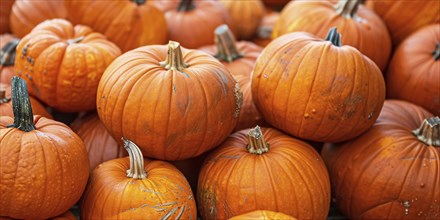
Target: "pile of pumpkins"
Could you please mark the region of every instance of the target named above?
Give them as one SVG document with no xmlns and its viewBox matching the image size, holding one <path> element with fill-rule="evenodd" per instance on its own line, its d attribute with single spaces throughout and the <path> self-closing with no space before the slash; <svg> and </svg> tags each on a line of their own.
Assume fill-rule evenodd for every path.
<svg viewBox="0 0 440 220">
<path fill-rule="evenodd" d="M 413 1 L 383 0 L 323 0 L 319 1 L 281 0 L 118 0 L 113 1 L 79 0 L 38 1 L 28 0 L 0 0 L 0 27 L 0 219 L 76 219 L 69 209 L 79 203 L 80 219 L 326 219 L 332 205 L 349 219 L 440 219 L 440 64 L 440 2 L 435 0 Z"/>
</svg>

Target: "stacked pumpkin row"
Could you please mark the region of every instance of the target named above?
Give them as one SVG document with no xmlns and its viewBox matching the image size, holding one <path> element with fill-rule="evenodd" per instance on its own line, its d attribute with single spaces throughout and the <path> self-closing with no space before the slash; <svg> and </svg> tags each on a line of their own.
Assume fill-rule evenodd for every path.
<svg viewBox="0 0 440 220">
<path fill-rule="evenodd" d="M 68 145 L 61 153 L 53 152 L 60 162 L 44 162 L 51 166 L 44 173 L 70 173 L 71 182 L 50 176 L 53 183 L 76 185 L 61 187 L 59 195 L 70 197 L 61 205 L 59 198 L 42 195 L 36 199 L 19 187 L 31 181 L 43 184 L 39 188 L 48 187 L 40 170 L 25 169 L 13 175 L 24 178 L 18 188 L 4 188 L 5 202 L 0 215 L 17 218 L 50 218 L 68 210 L 82 195 L 81 214 L 84 219 L 123 218 L 195 218 L 198 210 L 203 219 L 223 219 L 255 210 L 270 210 L 284 213 L 299 219 L 325 219 L 328 213 L 331 192 L 338 207 L 350 218 L 386 218 L 383 213 L 388 212 L 388 218 L 434 218 L 440 211 L 437 162 L 439 151 L 439 120 L 422 108 L 403 101 L 385 101 L 385 85 L 382 73 L 388 64 L 387 91 L 390 97 L 405 98 L 400 88 L 404 85 L 394 78 L 402 78 L 402 72 L 412 76 L 423 61 L 427 63 L 421 71 L 430 71 L 433 76 L 424 82 L 425 101 L 418 96 L 411 100 L 437 114 L 440 109 L 437 101 L 440 84 L 435 82 L 440 72 L 438 58 L 439 24 L 427 26 L 402 42 L 390 63 L 391 41 L 386 27 L 379 16 L 358 1 L 290 2 L 278 16 L 272 33 L 273 41 L 265 49 L 249 42 L 235 42 L 233 32 L 243 40 L 256 34 L 257 25 L 250 31 L 224 20 L 209 27 L 210 34 L 195 35 L 208 39 L 211 43 L 181 34 L 185 38 L 164 46 L 146 46 L 132 49 L 144 44 L 134 39 L 145 33 L 151 37 L 161 36 L 140 28 L 123 35 L 123 21 L 114 22 L 117 31 L 98 30 L 91 24 L 108 25 L 108 19 L 86 21 L 85 11 L 108 10 L 97 1 L 67 1 L 66 8 L 76 8 L 77 23 L 93 26 L 73 26 L 69 21 L 58 19 L 42 22 L 21 40 L 4 47 L 6 51 L 17 51 L 16 55 L 4 60 L 16 60 L 14 74 L 26 79 L 30 93 L 51 107 L 64 112 L 78 112 L 97 108 L 97 114 L 78 118 L 71 126 L 75 133 L 60 123 L 52 124 L 64 134 L 51 134 L 40 121 L 51 124 L 40 116 L 32 119 L 24 83 L 16 78 L 13 88 L 15 118 L 2 119 L 1 127 L 11 124 L 33 136 L 28 146 L 16 141 L 22 133 L 12 127 L 1 134 L 2 146 L 1 157 L 15 162 L 4 165 L 12 170 L 30 166 L 19 158 L 27 154 L 48 155 L 44 147 L 37 147 L 38 143 L 50 142 L 55 145 Z M 156 3 L 170 12 L 197 11 L 202 2 L 185 1 Z M 431 43 L 429 51 L 409 52 L 405 47 L 413 48 L 416 40 Z M 322 157 L 305 141 L 338 143 L 342 146 L 325 144 Z M 315 25 L 321 32 L 294 26 L 312 18 L 321 18 Z M 178 28 L 168 17 L 184 20 L 166 12 L 165 19 L 170 39 Z M 106 162 L 94 170 L 84 194 L 82 194 L 90 169 L 107 160 L 126 155 L 130 157 Z M 143 1 L 122 2 L 130 9 L 145 6 Z M 408 61 L 414 52 L 428 54 L 423 60 Z M 387 168 L 393 169 L 398 166 L 401 170 L 388 177 L 380 172 Z M 35 132 L 48 132 L 49 140 L 42 140 Z M 188 162 L 202 170 L 198 173 L 184 166 Z M 172 161 L 185 175 L 167 162 L 148 159 L 142 157 Z M 412 165 L 417 162 L 423 163 L 423 170 L 413 170 Z M 24 213 L 22 207 L 30 207 L 38 198 L 40 202 Z M 183 48 L 180 44 L 193 48 L 215 43 L 197 50 Z M 434 33 L 430 38 L 420 39 L 426 32 Z M 412 188 L 419 187 L 417 191 L 405 191 L 406 187 Z M 45 212 L 35 210 L 53 205 Z M 265 211 L 250 214 L 267 216 Z M 2 100 L 10 102 L 8 92 Z M 418 172 L 417 182 L 410 178 Z M 345 27 L 357 26 L 356 32 Z M 288 33 L 306 30 L 311 33 Z M 427 24 L 431 14 L 425 13 Z M 379 161 L 372 168 L 370 161 Z M 255 125 L 272 126 L 261 129 Z M 397 143 L 407 150 L 401 152 Z M 124 39 L 112 38 L 112 33 Z M 411 69 L 400 65 L 414 65 Z M 432 200 L 421 200 L 429 195 Z M 420 90 L 415 83 L 413 91 Z M 330 19 L 321 15 L 329 13 Z M 6 175 L 5 181 L 13 177 Z M 392 94 L 394 84 L 396 95 Z"/>
</svg>

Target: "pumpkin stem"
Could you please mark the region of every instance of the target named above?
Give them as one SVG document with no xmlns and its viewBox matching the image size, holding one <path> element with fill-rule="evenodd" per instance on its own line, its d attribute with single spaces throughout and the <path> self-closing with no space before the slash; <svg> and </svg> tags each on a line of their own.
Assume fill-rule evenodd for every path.
<svg viewBox="0 0 440 220">
<path fill-rule="evenodd" d="M 1 49 L 0 54 L 0 65 L 5 66 L 13 66 L 15 61 L 16 49 L 17 46 L 19 42 L 19 39 L 15 38 L 11 40 Z"/>
<path fill-rule="evenodd" d="M 32 108 L 30 101 L 27 87 L 26 82 L 22 79 L 16 76 L 14 76 L 12 80 L 11 90 L 12 96 L 12 103 L 14 118 L 14 123 L 6 127 L 14 127 L 23 131 L 28 132 L 36 129 L 34 124 Z"/>
<path fill-rule="evenodd" d="M 195 4 L 194 6 L 193 0 L 181 0 L 179 5 L 178 6 L 177 10 L 179 11 L 183 11 L 185 12 L 193 10 L 195 8 Z"/>
<path fill-rule="evenodd" d="M 243 57 L 238 51 L 236 45 L 236 41 L 234 36 L 227 25 L 223 24 L 224 25 L 221 25 L 215 29 L 215 41 L 218 51 L 218 52 L 215 56 L 217 59 L 225 61 L 230 63 L 239 58 Z"/>
<path fill-rule="evenodd" d="M 440 147 L 440 118 L 437 116 L 430 118 L 426 118 L 422 123 L 420 127 L 416 129 L 412 132 L 420 141 L 427 145 L 432 146 Z"/>
<path fill-rule="evenodd" d="M 330 41 L 334 46 L 340 47 L 342 46 L 340 38 L 341 38 L 341 35 L 337 32 L 337 28 L 335 27 L 334 27 L 330 29 L 325 39 L 326 41 Z"/>
<path fill-rule="evenodd" d="M 358 9 L 359 5 L 363 3 L 363 1 L 361 0 L 341 0 L 336 4 L 335 8 L 336 12 L 342 16 L 346 17 L 347 18 L 354 18 Z"/>
<path fill-rule="evenodd" d="M 249 142 L 247 148 L 248 152 L 250 153 L 259 155 L 269 151 L 269 145 L 265 140 L 261 130 L 259 126 L 257 125 L 256 127 L 249 130 L 248 135 L 248 140 Z"/>
<path fill-rule="evenodd" d="M 67 40 L 67 44 L 69 45 L 81 42 L 84 38 L 84 36 L 79 37 L 74 39 L 71 39 Z"/>
<path fill-rule="evenodd" d="M 436 47 L 434 51 L 433 52 L 433 56 L 435 61 L 438 61 L 440 58 L 440 42 L 436 44 Z"/>
<path fill-rule="evenodd" d="M 2 88 L 0 88 L 0 104 L 6 103 L 10 101 L 11 99 L 11 97 L 6 97 L 6 91 Z"/>
<path fill-rule="evenodd" d="M 130 167 L 126 172 L 127 177 L 137 179 L 143 179 L 147 178 L 147 174 L 145 170 L 144 163 L 144 159 L 141 151 L 137 145 L 131 141 L 123 137 L 122 138 L 122 142 L 123 140 L 124 147 L 127 151 L 129 155 L 130 163 Z"/>
<path fill-rule="evenodd" d="M 130 0 L 132 1 L 138 5 L 139 7 L 139 5 L 143 5 L 146 1 L 147 0 Z"/>
<path fill-rule="evenodd" d="M 168 48 L 167 56 L 165 61 L 159 62 L 160 66 L 164 67 L 168 70 L 177 70 L 182 72 L 185 67 L 186 69 L 189 65 L 185 63 L 184 64 L 180 43 L 173 41 L 169 41 Z"/>
</svg>

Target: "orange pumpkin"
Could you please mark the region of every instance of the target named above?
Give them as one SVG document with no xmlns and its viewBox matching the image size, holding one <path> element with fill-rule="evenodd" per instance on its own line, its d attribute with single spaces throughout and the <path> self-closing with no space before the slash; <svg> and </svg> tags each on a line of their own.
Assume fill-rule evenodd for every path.
<svg viewBox="0 0 440 220">
<path fill-rule="evenodd" d="M 195 200 L 189 184 L 183 175 L 172 165 L 164 161 L 144 159 L 140 149 L 131 141 L 124 139 L 124 146 L 128 152 L 130 158 L 120 158 L 105 162 L 96 168 L 92 174 L 80 207 L 81 215 L 81 219 L 192 219 L 196 219 L 197 215 Z"/>
<path fill-rule="evenodd" d="M 255 210 L 257 211 L 253 211 L 240 215 L 238 215 L 228 219 L 229 220 L 282 220 L 297 220 L 297 219 L 291 216 L 287 215 L 283 213 L 270 211 L 266 210 Z"/>
<path fill-rule="evenodd" d="M 14 3 L 15 0 L 0 0 L 0 34 L 8 33 L 10 32 L 9 17 L 11 13 L 12 7 Z"/>
<path fill-rule="evenodd" d="M 194 50 L 190 50 L 180 47 L 179 43 L 171 41 L 168 46 L 155 45 L 142 47 L 124 54 L 119 57 L 108 67 L 100 81 L 98 89 L 97 109 L 99 116 L 111 134 L 117 139 L 124 137 L 132 139 L 140 146 L 146 156 L 158 159 L 171 160 L 182 160 L 197 156 L 213 148 L 222 142 L 232 131 L 235 127 L 241 106 L 242 96 L 239 86 L 225 66 L 208 54 Z"/>
<path fill-rule="evenodd" d="M 254 43 L 262 47 L 264 47 L 272 41 L 271 37 L 273 29 L 277 20 L 278 20 L 280 13 L 276 11 L 272 10 L 266 10 L 261 23 L 258 28 L 257 31 L 256 35 L 252 40 Z"/>
<path fill-rule="evenodd" d="M 254 68 L 252 83 L 252 95 L 257 108 L 267 122 L 273 126 L 293 136 L 316 142 L 338 142 L 347 140 L 355 137 L 366 131 L 374 123 L 380 112 L 385 98 L 385 84 L 381 71 L 372 61 L 351 46 L 341 45 L 340 36 L 335 29 L 331 29 L 325 41 L 306 33 L 297 32 L 284 35 L 271 42 L 260 55 Z"/>
<path fill-rule="evenodd" d="M 13 76 L 14 76 L 14 69 L 15 55 L 16 47 L 19 43 L 19 39 L 10 34 L 1 34 L 0 37 L 0 46 L 1 50 L 0 55 L 0 83 L 6 84 L 10 84 Z"/>
<path fill-rule="evenodd" d="M 90 26 L 93 30 L 104 34 L 110 40 L 120 47 L 123 52 L 131 50 L 141 46 L 156 44 L 165 44 L 167 41 L 167 25 L 165 20 L 164 13 L 155 7 L 153 1 L 139 0 L 122 0 L 114 1 L 86 0 L 65 0 L 67 9 L 69 13 L 69 19 L 72 23 Z"/>
<path fill-rule="evenodd" d="M 435 115 L 440 115 L 440 24 L 433 24 L 425 27 L 414 33 L 401 43 L 395 52 L 389 66 L 387 76 L 387 94 L 389 98 L 406 100 L 421 106 L 428 110 Z"/>
<path fill-rule="evenodd" d="M 23 77 L 30 86 L 29 89 L 30 94 L 36 97 L 48 105 L 62 112 L 76 112 L 96 109 L 96 92 L 100 78 L 106 68 L 115 58 L 121 54 L 119 48 L 114 44 L 106 39 L 102 34 L 95 32 L 87 26 L 78 25 L 74 26 L 68 21 L 61 19 L 48 20 L 38 25 L 30 34 L 25 36 L 20 42 L 17 47 L 17 54 L 15 62 L 15 71 L 17 75 Z"/>
<path fill-rule="evenodd" d="M 436 0 L 421 0 L 413 1 L 391 0 L 368 0 L 367 2 L 382 19 L 388 27 L 390 35 L 391 35 L 393 44 L 396 46 L 411 34 L 423 27 L 430 24 L 440 23 L 440 3 Z"/>
<path fill-rule="evenodd" d="M 391 39 L 386 26 L 379 16 L 372 10 L 360 4 L 362 0 L 340 0 L 337 4 L 327 1 L 292 1 L 283 9 L 272 33 L 272 39 L 287 33 L 303 31 L 313 34 L 321 38 L 325 37 L 328 30 L 333 27 L 337 27 L 341 34 L 344 44 L 353 46 L 376 63 L 383 72 L 386 68 L 391 51 Z"/>
<path fill-rule="evenodd" d="M 50 219 L 53 220 L 77 220 L 76 216 L 72 213 L 72 212 L 68 211 L 63 214 L 59 216 L 52 218 Z"/>
<path fill-rule="evenodd" d="M 46 1 L 24 0 L 16 0 L 12 8 L 12 11 L 10 17 L 10 26 L 13 34 L 18 37 L 22 38 L 26 35 L 32 31 L 32 29 L 42 22 L 49 19 L 59 18 L 63 19 L 67 18 L 67 12 L 64 4 L 64 0 L 50 0 Z"/>
<path fill-rule="evenodd" d="M 14 111 L 14 118 L 7 116 L 0 116 L 0 180 L 2 187 L 0 187 L 0 216 L 23 219 L 45 219 L 57 216 L 65 212 L 79 200 L 85 188 L 89 174 L 89 163 L 86 150 L 82 141 L 72 130 L 62 123 L 39 116 L 33 116 L 25 81 L 15 76 L 12 82 L 12 96 Z"/>
<path fill-rule="evenodd" d="M 198 206 L 202 219 L 225 219 L 256 210 L 267 210 L 284 213 L 288 215 L 295 216 L 299 219 L 326 219 L 330 205 L 330 180 L 325 166 L 318 153 L 307 143 L 286 135 L 273 128 L 265 128 L 261 130 L 258 126 L 253 129 L 240 131 L 233 134 L 207 157 L 200 173 L 199 178 L 197 198 Z"/>
<path fill-rule="evenodd" d="M 341 144 L 326 144 L 323 149 L 322 154 L 330 173 L 332 184 L 332 193 L 338 208 L 350 219 L 436 219 L 440 214 L 440 170 L 440 118 L 433 115 L 419 106 L 404 101 L 392 100 L 387 100 L 377 121 L 369 130 L 357 138 Z"/>
<path fill-rule="evenodd" d="M 104 125 L 101 121 L 96 113 L 91 113 L 89 114 L 75 119 L 70 126 L 72 129 L 83 141 L 87 150 L 90 162 L 90 171 L 91 171 L 100 164 L 106 161 L 117 158 L 128 156 L 126 151 L 121 147 L 117 143 L 107 130 Z"/>
</svg>

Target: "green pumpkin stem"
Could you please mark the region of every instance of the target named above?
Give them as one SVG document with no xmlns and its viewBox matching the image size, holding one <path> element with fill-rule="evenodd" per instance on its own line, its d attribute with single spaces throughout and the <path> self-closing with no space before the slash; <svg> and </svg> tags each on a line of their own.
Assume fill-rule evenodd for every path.
<svg viewBox="0 0 440 220">
<path fill-rule="evenodd" d="M 436 46 L 435 50 L 433 52 L 433 57 L 435 61 L 438 61 L 440 58 L 440 43 L 437 43 Z"/>
<path fill-rule="evenodd" d="M 180 43 L 173 41 L 169 41 L 168 48 L 167 56 L 165 61 L 159 62 L 160 66 L 164 67 L 168 70 L 177 70 L 181 72 L 183 71 L 183 69 L 188 67 L 189 65 L 184 62 L 183 59 L 183 55 L 181 49 Z"/>
<path fill-rule="evenodd" d="M 12 80 L 11 90 L 12 96 L 12 103 L 14 118 L 14 123 L 7 127 L 14 127 L 23 131 L 28 132 L 36 129 L 34 122 L 33 117 L 32 107 L 30 101 L 27 87 L 26 82 L 22 79 L 16 76 L 14 76 Z"/>
<path fill-rule="evenodd" d="M 139 5 L 143 5 L 146 1 L 147 0 L 130 0 L 132 1 L 138 5 L 139 7 Z"/>
<path fill-rule="evenodd" d="M 228 62 L 232 62 L 237 59 L 243 57 L 238 51 L 236 46 L 236 42 L 235 38 L 233 34 L 227 25 L 223 24 L 215 29 L 215 41 L 218 51 L 215 57 L 220 60 Z"/>
<path fill-rule="evenodd" d="M 358 9 L 359 5 L 363 3 L 363 1 L 361 0 L 339 0 L 335 7 L 336 12 L 342 16 L 343 16 L 347 18 L 354 18 Z"/>
<path fill-rule="evenodd" d="M 147 174 L 145 170 L 144 161 L 144 159 L 141 151 L 137 145 L 131 141 L 125 138 L 122 138 L 123 144 L 129 155 L 130 165 L 130 167 L 126 172 L 127 177 L 137 179 L 143 179 L 147 178 Z"/>
<path fill-rule="evenodd" d="M 181 0 L 179 5 L 178 6 L 177 10 L 179 11 L 183 11 L 185 12 L 193 10 L 195 8 L 195 4 L 194 6 L 193 0 Z"/>
<path fill-rule="evenodd" d="M 429 146 L 433 146 L 440 147 L 440 119 L 437 115 L 436 117 L 426 118 L 422 123 L 420 127 L 412 131 L 412 132 L 420 141 Z"/>
<path fill-rule="evenodd" d="M 247 149 L 249 153 L 255 154 L 259 155 L 269 151 L 269 145 L 265 140 L 261 130 L 259 126 L 256 126 L 256 127 L 249 130 L 248 135 L 248 144 Z"/>
<path fill-rule="evenodd" d="M 15 38 L 11 40 L 2 48 L 1 47 L 0 56 L 0 65 L 3 66 L 13 66 L 15 61 L 16 49 L 17 46 L 19 42 L 19 39 Z"/>
<path fill-rule="evenodd" d="M 334 46 L 340 47 L 342 46 L 340 38 L 341 38 L 341 35 L 337 32 L 337 28 L 335 27 L 334 27 L 330 29 L 325 39 L 326 41 L 330 41 Z"/>
<path fill-rule="evenodd" d="M 67 44 L 69 45 L 74 44 L 81 42 L 84 38 L 84 36 L 83 36 L 76 38 L 67 40 Z"/>
</svg>

